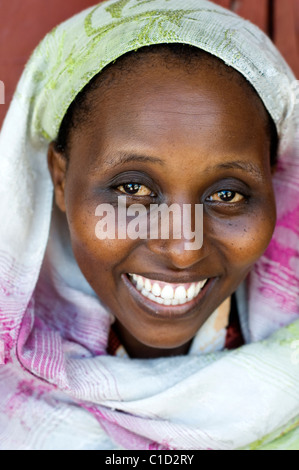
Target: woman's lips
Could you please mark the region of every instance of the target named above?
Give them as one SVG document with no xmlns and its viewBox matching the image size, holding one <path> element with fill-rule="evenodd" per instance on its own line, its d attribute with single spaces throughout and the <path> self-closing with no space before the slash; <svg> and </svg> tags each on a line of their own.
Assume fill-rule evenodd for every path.
<svg viewBox="0 0 299 470">
<path fill-rule="evenodd" d="M 136 274 L 124 274 L 122 277 L 131 294 L 138 305 L 156 317 L 173 318 L 178 318 L 190 313 L 201 300 L 216 278 L 205 279 L 201 281 L 189 283 L 169 283 L 152 279 Z"/>
</svg>

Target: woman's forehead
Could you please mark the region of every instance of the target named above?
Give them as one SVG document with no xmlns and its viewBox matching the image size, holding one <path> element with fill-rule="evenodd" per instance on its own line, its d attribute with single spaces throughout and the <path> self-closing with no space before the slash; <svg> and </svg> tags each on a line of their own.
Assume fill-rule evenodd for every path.
<svg viewBox="0 0 299 470">
<path fill-rule="evenodd" d="M 247 114 L 255 108 L 262 119 L 268 124 L 268 114 L 261 100 L 255 91 L 242 75 L 230 67 L 226 66 L 222 61 L 196 48 L 183 45 L 162 45 L 144 48 L 119 58 L 115 63 L 104 69 L 86 89 L 80 99 L 80 104 L 76 112 L 78 124 L 82 121 L 91 121 L 93 116 L 102 108 L 103 113 L 105 103 L 109 103 L 105 110 L 107 115 L 115 112 L 115 106 L 118 112 L 122 112 L 127 115 L 140 105 L 150 114 L 156 100 L 160 101 L 159 108 L 172 113 L 179 113 L 181 106 L 189 104 L 190 112 L 197 112 L 190 108 L 207 104 L 207 98 L 209 94 L 214 105 L 224 106 L 228 109 L 235 107 L 238 113 L 242 114 L 242 106 L 248 106 Z M 82 119 L 90 108 L 89 119 Z M 202 99 L 205 94 L 205 104 Z"/>
<path fill-rule="evenodd" d="M 249 146 L 253 153 L 268 154 L 269 140 L 266 123 L 266 112 L 258 97 L 250 96 L 243 84 L 230 79 L 230 74 L 226 75 L 202 63 L 193 75 L 180 64 L 167 64 L 161 59 L 148 57 L 141 66 L 132 69 L 130 73 L 120 74 L 119 80 L 115 81 L 102 93 L 100 87 L 93 91 L 93 100 L 91 100 L 90 119 L 74 131 L 72 137 L 72 154 L 78 152 L 82 161 L 82 147 L 90 149 L 85 155 L 102 155 L 105 148 L 106 155 L 126 152 L 130 148 L 132 152 L 167 156 L 170 152 L 170 147 L 175 146 L 185 153 L 196 155 L 199 147 L 206 155 L 217 154 L 222 158 L 224 151 L 228 154 L 248 151 Z"/>
<path fill-rule="evenodd" d="M 203 126 L 214 136 L 208 150 L 215 151 L 214 146 L 218 145 L 217 150 L 226 146 L 243 149 L 247 140 L 251 142 L 259 135 L 264 145 L 271 146 L 270 158 L 271 164 L 275 163 L 277 152 L 277 139 L 274 125 L 261 99 L 249 82 L 239 73 L 217 58 L 197 48 L 178 44 L 150 46 L 124 55 L 108 66 L 89 83 L 73 103 L 63 122 L 57 141 L 60 148 L 64 148 L 68 157 L 70 147 L 82 148 L 82 143 L 93 153 L 102 146 L 109 147 L 133 138 L 144 146 L 147 140 L 158 145 L 159 140 L 171 139 L 174 143 L 183 132 L 185 137 L 190 143 L 196 140 L 199 127 Z M 208 144 L 209 140 L 203 135 Z"/>
<path fill-rule="evenodd" d="M 96 122 L 99 123 L 98 114 L 101 114 L 100 122 L 108 119 L 115 121 L 114 117 L 123 115 L 127 121 L 133 118 L 137 113 L 147 120 L 151 119 L 152 114 L 167 116 L 173 122 L 184 113 L 186 125 L 191 122 L 190 116 L 203 114 L 213 122 L 222 114 L 225 118 L 227 126 L 238 126 L 240 120 L 246 122 L 250 120 L 264 124 L 267 124 L 267 113 L 261 100 L 249 83 L 237 72 L 226 66 L 222 62 L 208 54 L 198 55 L 190 55 L 190 59 L 179 56 L 172 56 L 162 48 L 161 53 L 140 52 L 139 60 L 136 60 L 139 50 L 135 55 L 134 59 L 126 58 L 119 66 L 116 62 L 106 73 L 103 80 L 99 75 L 99 86 L 94 89 L 87 100 L 91 110 L 91 121 L 92 115 L 96 117 Z M 167 56 L 171 58 L 166 61 Z"/>
<path fill-rule="evenodd" d="M 95 78 L 93 82 L 92 88 L 97 88 L 98 85 L 102 86 L 104 90 L 116 83 L 121 79 L 127 79 L 129 87 L 131 85 L 135 75 L 140 72 L 145 73 L 162 66 L 167 69 L 177 70 L 180 69 L 188 74 L 193 75 L 202 70 L 206 70 L 212 74 L 215 73 L 239 84 L 250 95 L 261 100 L 256 91 L 244 76 L 235 69 L 229 66 L 217 57 L 197 47 L 191 46 L 187 44 L 162 44 L 164 43 L 140 48 L 135 51 L 131 51 L 121 56 L 115 61 L 104 68 Z"/>
</svg>

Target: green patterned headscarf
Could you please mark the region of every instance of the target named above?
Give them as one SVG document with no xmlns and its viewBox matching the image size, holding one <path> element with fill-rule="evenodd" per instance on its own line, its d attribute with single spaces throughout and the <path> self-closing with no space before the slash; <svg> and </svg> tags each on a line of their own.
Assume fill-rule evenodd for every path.
<svg viewBox="0 0 299 470">
<path fill-rule="evenodd" d="M 42 135 L 48 140 L 55 138 L 64 114 L 78 92 L 97 74 L 106 66 L 127 52 L 149 45 L 164 43 L 183 43 L 198 47 L 222 59 L 225 63 L 239 71 L 250 81 L 262 98 L 267 108 L 280 130 L 286 117 L 286 106 L 291 83 L 286 70 L 285 75 L 281 75 L 282 64 L 272 43 L 255 27 L 232 13 L 204 0 L 135 0 L 120 0 L 97 5 L 84 12 L 84 19 L 81 13 L 56 28 L 45 38 L 35 52 L 27 68 L 30 81 L 34 78 L 34 88 L 31 93 L 33 118 L 31 125 L 32 138 Z M 244 37 L 244 33 L 250 37 L 251 48 Z"/>
</svg>

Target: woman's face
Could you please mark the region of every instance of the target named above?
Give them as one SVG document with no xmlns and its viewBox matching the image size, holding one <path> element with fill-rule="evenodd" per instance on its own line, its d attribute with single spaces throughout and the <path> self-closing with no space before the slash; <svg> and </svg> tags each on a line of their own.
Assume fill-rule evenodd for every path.
<svg viewBox="0 0 299 470">
<path fill-rule="evenodd" d="M 266 122 L 266 113 L 259 99 L 229 74 L 221 73 L 203 61 L 191 75 L 181 64 L 168 66 L 158 57 L 150 56 L 132 72 L 120 73 L 118 80 L 106 88 L 94 90 L 92 118 L 72 132 L 68 170 L 63 159 L 50 147 L 49 160 L 58 206 L 66 212 L 74 254 L 82 272 L 106 308 L 115 316 L 117 329 L 124 345 L 132 357 L 154 357 L 184 353 L 198 330 L 218 306 L 233 293 L 268 246 L 274 229 L 276 213 L 272 186 L 269 149 L 270 145 Z M 169 239 L 98 239 L 94 231 L 99 218 L 95 214 L 97 206 L 104 203 L 112 205 L 117 215 L 118 196 L 127 196 L 127 205 L 142 204 L 148 209 L 150 204 L 203 205 L 203 245 L 199 250 L 185 250 L 185 239 L 175 239 L 170 235 Z M 154 297 L 147 297 L 150 289 Z"/>
</svg>

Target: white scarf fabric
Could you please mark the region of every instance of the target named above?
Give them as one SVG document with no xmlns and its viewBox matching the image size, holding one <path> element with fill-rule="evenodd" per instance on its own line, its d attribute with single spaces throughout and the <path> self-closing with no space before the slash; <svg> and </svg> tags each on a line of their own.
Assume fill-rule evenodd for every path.
<svg viewBox="0 0 299 470">
<path fill-rule="evenodd" d="M 0 365 L 0 449 L 211 449 L 218 450 L 241 449 L 299 449 L 299 366 L 298 362 L 299 314 L 299 107 L 294 85 L 295 77 L 268 38 L 254 26 L 233 14 L 205 0 L 113 0 L 87 10 L 59 26 L 44 39 L 33 55 L 21 79 L 3 126 L 0 138 L 0 342 L 4 346 L 5 364 Z M 280 139 L 279 163 L 274 182 L 278 212 L 278 222 L 271 244 L 237 294 L 242 330 L 248 344 L 236 350 L 151 360 L 139 360 L 107 356 L 106 352 L 111 319 L 83 277 L 72 255 L 67 230 L 57 209 L 52 212 L 53 189 L 47 167 L 46 156 L 49 142 L 56 137 L 63 116 L 76 95 L 103 67 L 125 53 L 143 46 L 166 42 L 191 44 L 219 57 L 246 77 L 257 91 L 276 124 Z"/>
</svg>

